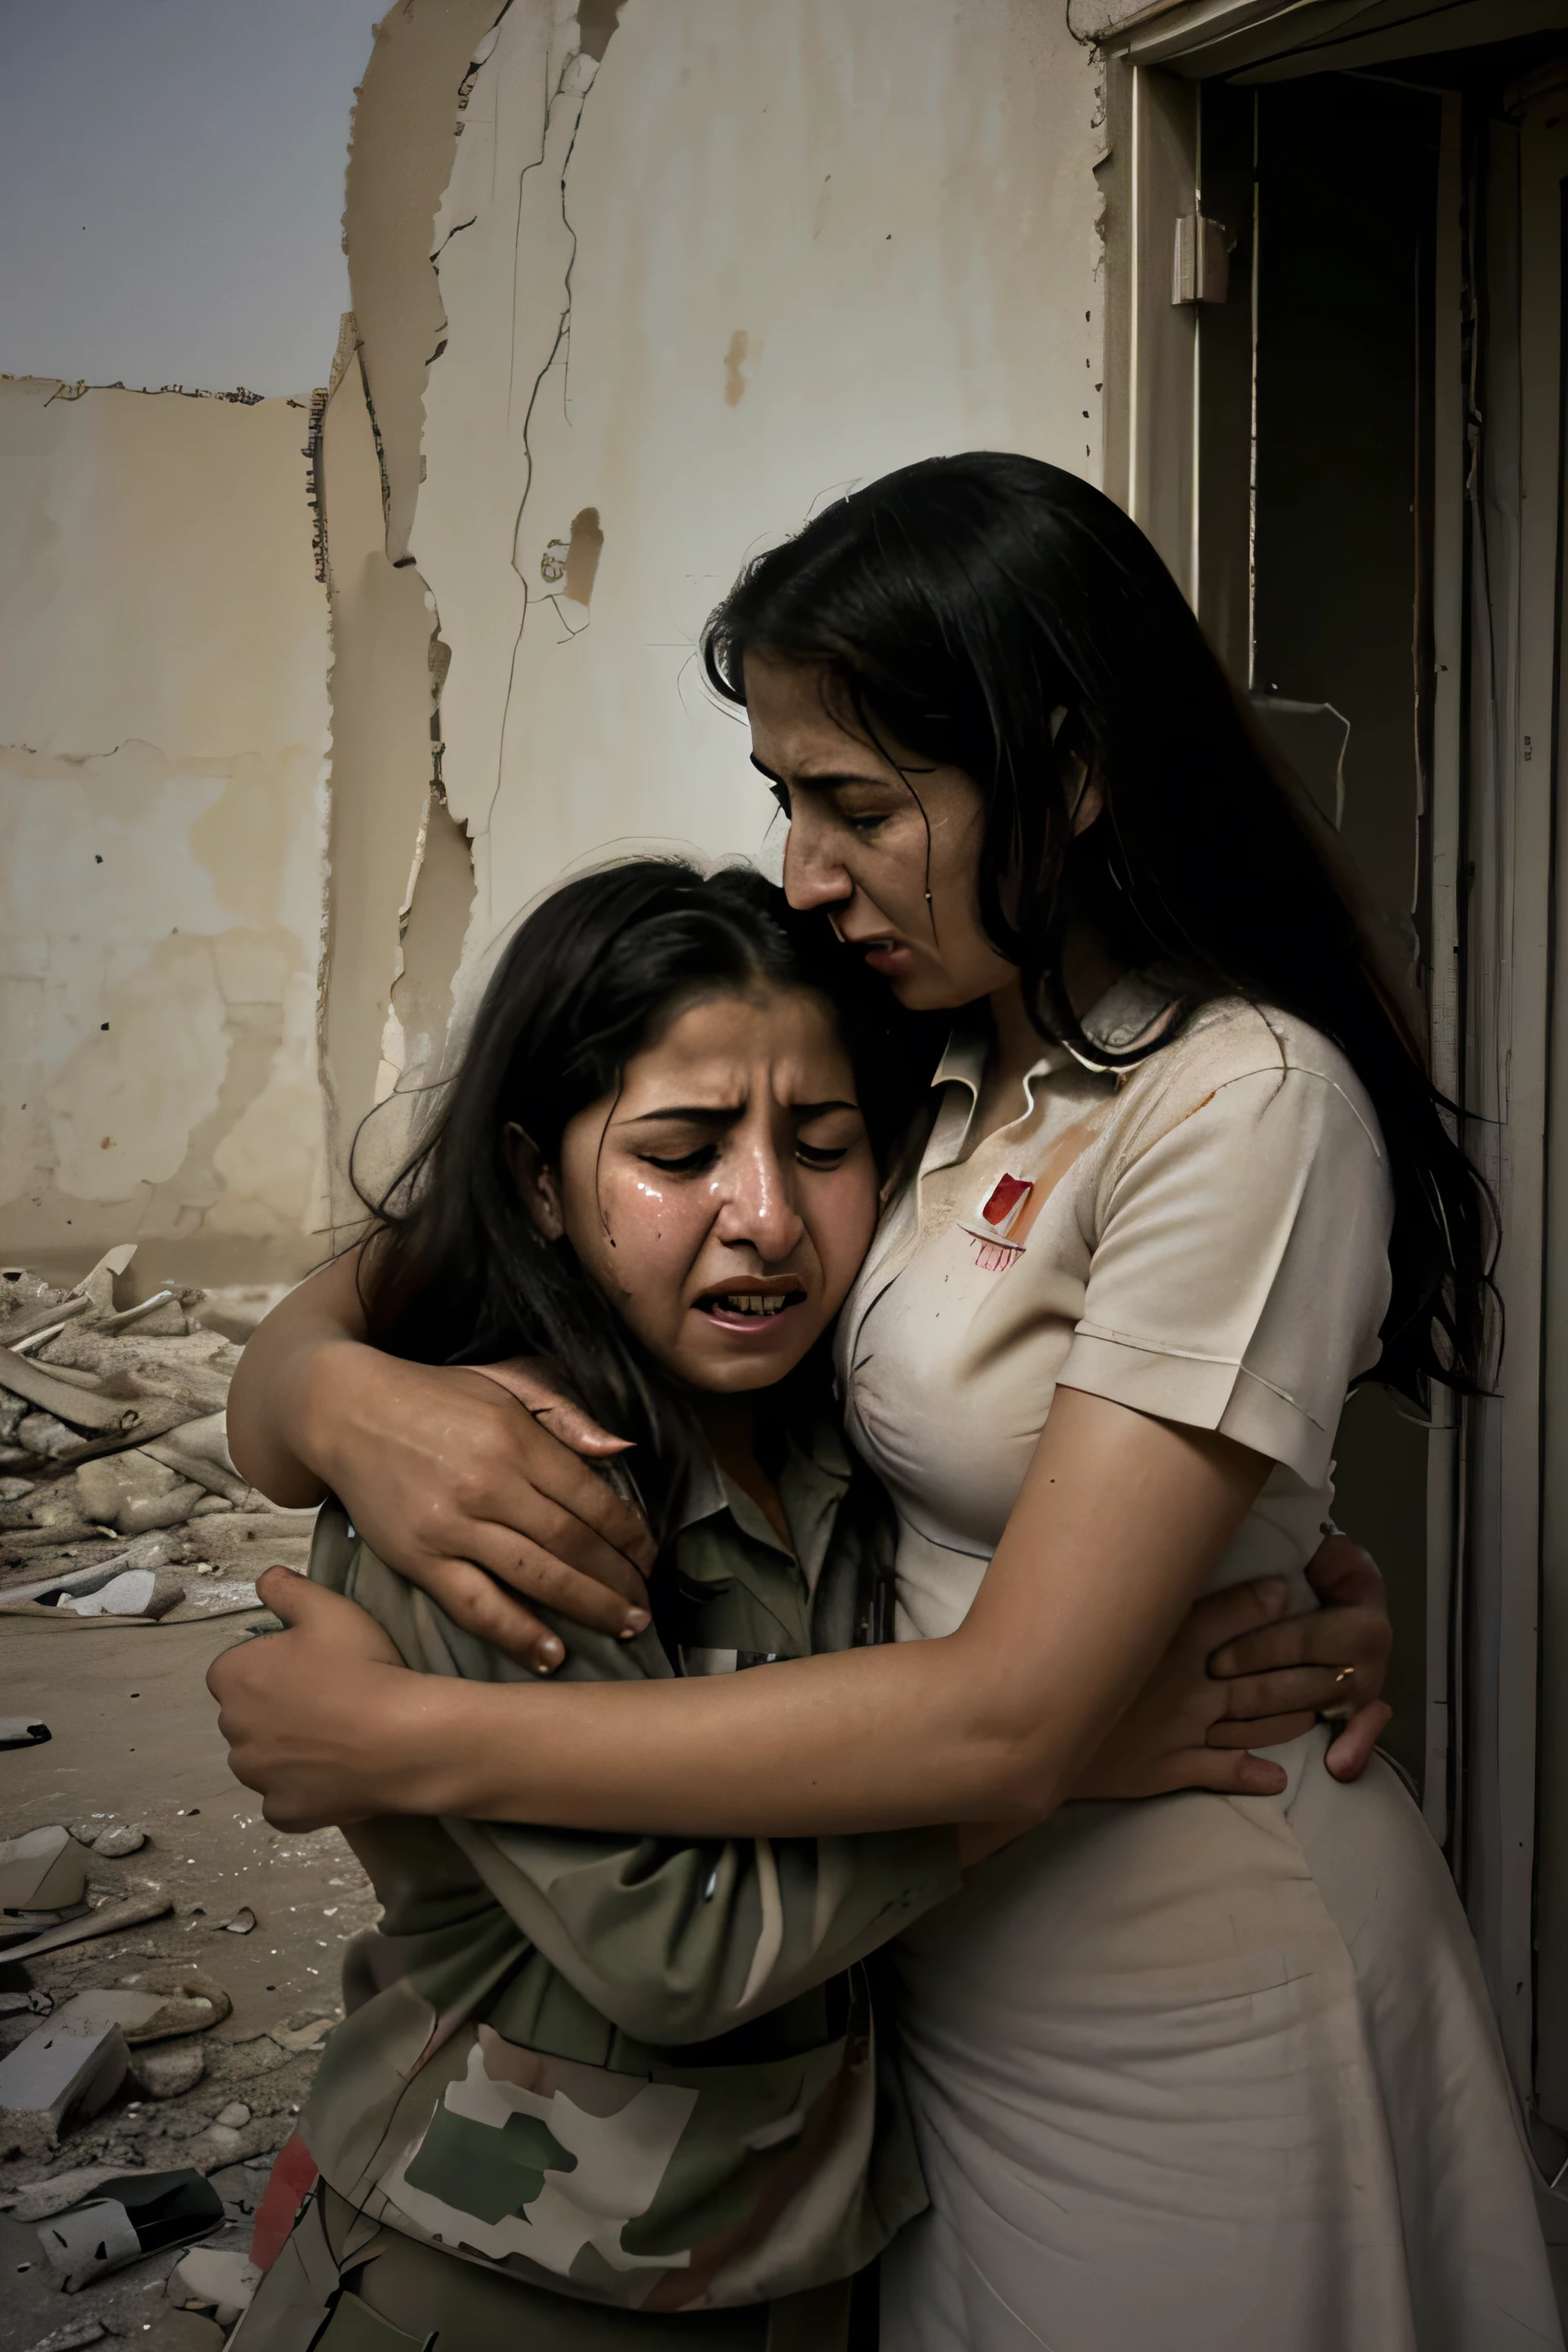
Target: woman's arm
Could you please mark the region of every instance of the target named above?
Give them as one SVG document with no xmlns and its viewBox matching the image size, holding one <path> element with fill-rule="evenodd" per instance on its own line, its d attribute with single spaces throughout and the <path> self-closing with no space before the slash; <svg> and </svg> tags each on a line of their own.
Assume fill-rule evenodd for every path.
<svg viewBox="0 0 1568 2352">
<path fill-rule="evenodd" d="M 464 1629 L 542 1673 L 561 1664 L 562 1643 L 516 1596 L 519 1591 L 599 1631 L 638 1631 L 645 1591 L 626 1567 L 647 1573 L 653 1552 L 642 1521 L 578 1460 L 620 1450 L 618 1443 L 538 1381 L 515 1384 L 527 1412 L 477 1373 L 405 1363 L 366 1344 L 352 1252 L 300 1285 L 257 1328 L 229 1393 L 230 1442 L 248 1477 L 276 1500 L 303 1507 L 332 1490 L 383 1558 L 429 1595 Z M 1148 1766 L 1156 1756 L 1180 1776 L 1159 1786 L 1203 1785 L 1203 1746 L 1269 1746 L 1292 1736 L 1331 1695 L 1323 1664 L 1352 1668 L 1358 1710 L 1330 1750 L 1330 1769 L 1355 1779 L 1389 1717 L 1377 1703 L 1390 1641 L 1385 1596 L 1374 1563 L 1343 1538 L 1330 1538 L 1309 1570 L 1326 1605 L 1241 1639 L 1230 1624 L 1209 1638 L 1201 1605 L 1142 1708 L 1148 1730 L 1131 1743 L 1136 1769 L 1129 1779 L 1125 1748 L 1113 1748 L 1093 1780 L 1092 1794 L 1152 1794 Z M 1203 1661 L 1219 1642 L 1230 1644 L 1211 1673 L 1226 1679 L 1223 1726 Z"/>
<path fill-rule="evenodd" d="M 1225 1439 L 1148 1418 L 1083 1392 L 1060 1389 L 1017 1505 L 967 1620 L 952 1636 L 794 1662 L 741 1675 L 634 1685 L 497 1689 L 419 1683 L 374 1666 L 310 1697 L 320 1670 L 303 1642 L 289 1664 L 289 1709 L 253 1705 L 247 1651 L 279 1649 L 290 1637 L 226 1654 L 210 1675 L 238 1778 L 265 1793 L 268 1818 L 289 1827 L 393 1810 L 692 1835 L 808 1835 L 945 1822 L 1035 1821 L 1049 1813 L 1144 1682 L 1268 1475 L 1268 1461 Z M 280 1660 L 267 1679 L 277 1696 Z"/>
<path fill-rule="evenodd" d="M 244 1475 L 278 1503 L 302 1508 L 334 1492 L 379 1555 L 424 1589 L 464 1628 L 546 1673 L 561 1662 L 561 1643 L 514 1595 L 546 1602 L 576 1622 L 618 1634 L 647 1625 L 645 1576 L 654 1550 L 643 1520 L 581 1457 L 625 1450 L 571 1405 L 552 1401 L 552 1431 L 492 1380 L 479 1372 L 406 1362 L 366 1345 L 353 1251 L 312 1274 L 266 1318 L 247 1344 L 230 1386 L 227 1425 L 231 1454 Z"/>
</svg>

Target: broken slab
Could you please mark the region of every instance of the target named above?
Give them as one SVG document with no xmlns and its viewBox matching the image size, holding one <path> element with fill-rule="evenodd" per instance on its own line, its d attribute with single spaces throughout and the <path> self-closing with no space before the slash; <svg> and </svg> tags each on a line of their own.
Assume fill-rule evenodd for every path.
<svg viewBox="0 0 1568 2352">
<path fill-rule="evenodd" d="M 61 2005 L 55 2021 L 74 2033 L 84 2034 L 99 2032 L 110 2025 L 117 2025 L 129 2044 L 144 2036 L 144 2031 L 165 2007 L 165 1995 L 154 1990 L 116 1987 L 89 1989 L 76 1994 Z"/>
<path fill-rule="evenodd" d="M 108 2180 L 125 2176 L 124 2165 L 102 2164 L 71 2169 L 29 2184 L 5 2200 L 9 2219 L 21 2224 L 35 2224 L 90 2198 Z"/>
<path fill-rule="evenodd" d="M 64 1824 L 52 1824 L 0 1843 L 0 1910 L 21 1911 L 63 1910 L 80 1901 L 86 1891 L 87 1874 L 83 1856 Z"/>
<path fill-rule="evenodd" d="M 102 2108 L 125 2079 L 130 2053 L 118 2026 L 110 2024 L 85 2036 L 67 2031 L 57 2020 L 38 2028 L 0 2063 L 0 2111 L 45 2122 L 56 2139 L 69 2122 L 89 2118 Z"/>
<path fill-rule="evenodd" d="M 117 2023 L 131 2047 L 195 2034 L 223 2021 L 230 2014 L 231 2003 L 225 1989 L 203 1971 L 192 1968 L 180 1972 L 157 1966 L 141 1972 L 134 1983 L 81 1990 L 60 2007 L 57 2019 L 77 2032 L 94 2030 L 106 2023 Z"/>
<path fill-rule="evenodd" d="M 221 2199 L 194 2169 L 186 2168 L 158 2174 L 121 2172 L 103 2181 L 97 2196 L 41 2223 L 37 2236 L 66 2292 L 72 2292 L 146 2254 L 211 2234 L 225 2221 Z"/>
<path fill-rule="evenodd" d="M 106 1936 L 163 1916 L 174 1908 L 172 1898 L 159 1894 L 116 1903 L 109 1903 L 81 1917 L 45 1930 L 23 1944 L 8 1946 L 3 1957 L 8 1964 L 87 1939 Z"/>
<path fill-rule="evenodd" d="M 170 2273 L 166 2291 L 169 2300 L 180 2308 L 211 2310 L 219 2326 L 229 2326 L 249 2308 L 263 2274 L 243 2252 L 198 2246 L 184 2255 Z"/>
</svg>

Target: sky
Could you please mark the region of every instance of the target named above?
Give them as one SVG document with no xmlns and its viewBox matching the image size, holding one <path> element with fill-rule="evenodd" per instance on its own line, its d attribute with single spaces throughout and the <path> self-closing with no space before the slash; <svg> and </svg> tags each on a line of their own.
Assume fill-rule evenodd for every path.
<svg viewBox="0 0 1568 2352">
<path fill-rule="evenodd" d="M 349 292 L 341 242 L 343 174 L 353 97 L 389 0 L 0 0 L 0 372 L 100 383 L 304 394 L 326 380 Z"/>
</svg>

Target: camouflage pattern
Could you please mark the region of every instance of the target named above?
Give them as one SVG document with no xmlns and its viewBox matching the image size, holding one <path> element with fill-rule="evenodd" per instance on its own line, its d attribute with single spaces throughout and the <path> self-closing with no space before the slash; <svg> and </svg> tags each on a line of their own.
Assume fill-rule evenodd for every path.
<svg viewBox="0 0 1568 2352">
<path fill-rule="evenodd" d="M 960 1885 L 953 1832 L 939 1830 L 814 1840 L 676 1840 L 425 1819 L 363 1823 L 352 1833 L 385 1909 L 383 1924 L 349 1948 L 344 2023 L 331 2038 L 301 2128 L 327 2183 L 369 2220 L 568 2296 L 647 2314 L 701 2313 L 773 2301 L 848 2277 L 926 2202 L 897 2076 L 879 2044 L 863 1959 Z M 655 1628 L 626 1643 L 550 1618 L 567 1651 L 563 1679 L 626 1679 L 740 1669 L 878 1636 L 892 1548 L 879 1494 L 827 1427 L 789 1448 L 776 1481 L 795 1548 L 787 1550 L 757 1507 L 707 1465 L 695 1465 L 681 1527 L 654 1578 Z M 385 1567 L 329 1505 L 319 1526 L 310 1573 L 367 1608 L 414 1668 L 476 1680 L 531 1679 Z"/>
</svg>

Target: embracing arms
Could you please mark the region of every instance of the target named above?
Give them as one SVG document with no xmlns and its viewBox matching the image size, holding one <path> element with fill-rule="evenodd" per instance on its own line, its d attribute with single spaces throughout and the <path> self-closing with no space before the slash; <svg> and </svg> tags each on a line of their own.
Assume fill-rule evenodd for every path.
<svg viewBox="0 0 1568 2352">
<path fill-rule="evenodd" d="M 483 1373 L 404 1361 L 365 1344 L 365 1320 L 356 1285 L 358 1252 L 350 1252 L 315 1272 L 267 1317 L 247 1343 L 229 1391 L 227 1436 L 236 1465 L 260 1491 L 285 1507 L 305 1507 L 335 1492 L 379 1557 L 430 1593 L 457 1625 L 546 1673 L 561 1663 L 562 1643 L 518 1596 L 526 1594 L 598 1631 L 634 1634 L 648 1623 L 645 1580 L 655 1553 L 645 1522 L 588 1465 L 625 1449 L 572 1406 L 541 1390 L 537 1412 Z"/>
<path fill-rule="evenodd" d="M 357 1657 L 346 1605 L 269 1578 L 266 1595 L 299 1629 L 227 1655 L 213 1672 L 238 1775 L 265 1792 L 269 1818 L 289 1826 L 395 1810 L 702 1835 L 824 1833 L 934 1822 L 1039 1819 L 1074 1790 L 1106 1731 L 1139 1692 L 1265 1476 L 1267 1463 L 1228 1442 L 1153 1421 L 1100 1399 L 1061 1390 L 1016 1508 L 968 1620 L 948 1638 L 781 1664 L 738 1677 L 614 1687 L 440 1685 Z M 1279 1696 L 1311 1706 L 1331 1675 L 1295 1665 Z M 1194 1775 L 1178 1769 L 1153 1787 L 1192 1786 Z M 1310 1714 L 1268 1734 L 1277 1740 L 1303 1727 Z"/>
</svg>

